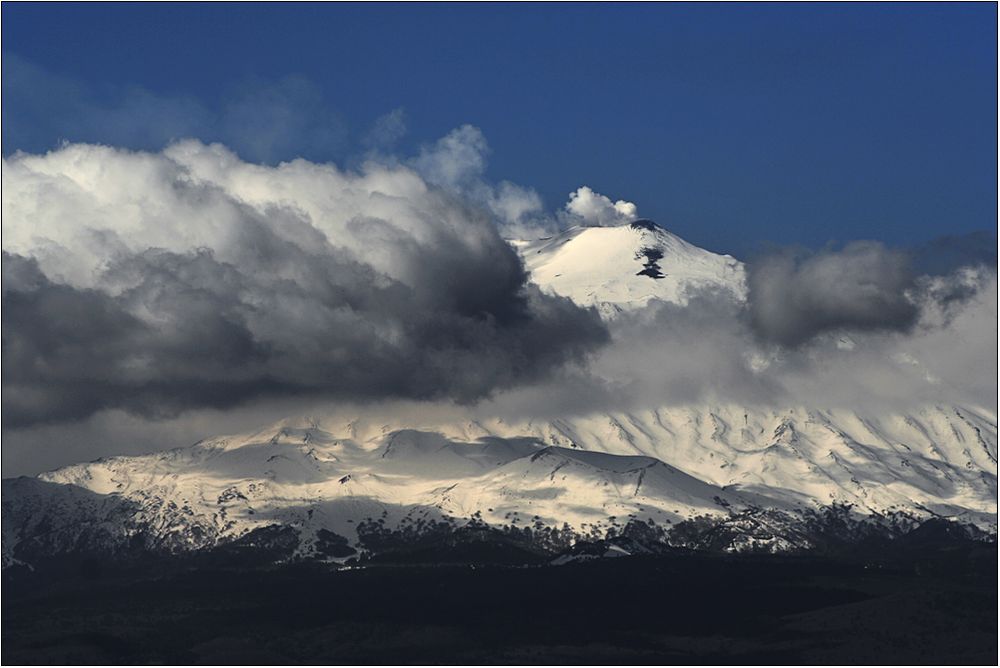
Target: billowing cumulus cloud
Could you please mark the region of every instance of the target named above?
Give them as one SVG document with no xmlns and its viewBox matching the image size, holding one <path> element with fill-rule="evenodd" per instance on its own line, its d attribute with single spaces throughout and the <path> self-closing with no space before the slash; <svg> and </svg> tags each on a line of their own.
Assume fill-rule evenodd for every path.
<svg viewBox="0 0 1000 668">
<path fill-rule="evenodd" d="M 613 226 L 631 222 L 638 218 L 637 206 L 631 202 L 623 200 L 614 201 L 586 186 L 582 186 L 570 194 L 569 200 L 565 207 L 567 216 L 573 224 L 588 226 Z"/>
<path fill-rule="evenodd" d="M 293 395 L 380 399 L 386 397 L 476 399 L 579 360 L 607 338 L 597 315 L 528 285 L 521 261 L 501 237 L 489 212 L 438 187 L 407 166 L 370 164 L 357 174 L 301 160 L 270 167 L 244 162 L 224 147 L 191 141 L 173 145 L 161 153 L 136 153 L 93 145 L 70 145 L 44 156 L 16 155 L 4 163 L 3 176 L 4 311 L 4 422 L 6 427 L 81 418 L 103 409 L 120 408 L 150 416 L 172 415 L 189 408 L 232 405 L 255 397 Z M 434 165 L 445 178 L 459 173 L 442 157 Z M 466 157 L 460 150 L 453 158 L 462 165 Z"/>
</svg>

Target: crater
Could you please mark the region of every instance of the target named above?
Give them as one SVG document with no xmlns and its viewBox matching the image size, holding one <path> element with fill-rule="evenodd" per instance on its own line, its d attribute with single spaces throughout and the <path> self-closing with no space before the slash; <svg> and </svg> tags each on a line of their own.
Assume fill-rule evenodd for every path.
<svg viewBox="0 0 1000 668">
<path fill-rule="evenodd" d="M 634 230 L 642 230 L 655 231 L 660 227 L 653 221 L 648 219 L 639 219 L 629 224 L 629 227 Z"/>
</svg>

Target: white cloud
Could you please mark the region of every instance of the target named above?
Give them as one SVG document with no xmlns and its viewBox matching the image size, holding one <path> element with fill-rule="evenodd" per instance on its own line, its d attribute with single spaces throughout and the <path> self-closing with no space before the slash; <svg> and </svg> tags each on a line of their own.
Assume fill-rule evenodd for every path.
<svg viewBox="0 0 1000 668">
<path fill-rule="evenodd" d="M 423 149 L 417 157 L 410 162 L 411 166 L 430 183 L 482 207 L 491 213 L 503 237 L 511 239 L 530 239 L 552 234 L 557 227 L 557 220 L 546 212 L 541 197 L 533 189 L 505 181 L 496 186 L 486 180 L 485 175 L 490 148 L 482 132 L 474 126 L 465 125 L 454 130 L 434 144 Z"/>
<path fill-rule="evenodd" d="M 494 186 L 485 177 L 490 147 L 482 132 L 474 126 L 464 124 L 433 144 L 425 147 L 409 164 L 428 182 L 481 206 L 492 213 L 504 237 L 511 239 L 533 239 L 554 234 L 559 228 L 578 225 L 591 226 L 612 226 L 634 221 L 638 216 L 636 204 L 622 200 L 614 202 L 584 185 L 571 194 L 565 208 L 554 216 L 546 211 L 542 199 L 535 190 L 505 180 Z"/>
<path fill-rule="evenodd" d="M 587 186 L 582 186 L 570 194 L 570 198 L 565 207 L 570 224 L 589 226 L 613 226 L 631 222 L 638 218 L 638 212 L 635 204 L 624 200 L 613 201 L 609 198 L 596 192 Z"/>
<path fill-rule="evenodd" d="M 412 162 L 415 169 L 431 183 L 453 191 L 463 190 L 479 181 L 484 176 L 490 149 L 485 137 L 479 129 L 470 125 L 464 125 L 454 130 L 431 146 L 425 147 Z"/>
</svg>

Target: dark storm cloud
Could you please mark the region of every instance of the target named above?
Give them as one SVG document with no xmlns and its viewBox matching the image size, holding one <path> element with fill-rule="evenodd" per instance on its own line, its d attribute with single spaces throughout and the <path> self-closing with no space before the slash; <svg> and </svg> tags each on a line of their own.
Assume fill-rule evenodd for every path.
<svg viewBox="0 0 1000 668">
<path fill-rule="evenodd" d="M 37 229 L 67 236 L 53 252 L 50 242 L 30 250 L 3 252 L 4 427 L 79 419 L 101 410 L 119 408 L 150 417 L 171 416 L 191 408 L 232 406 L 253 398 L 294 395 L 366 400 L 390 398 L 445 398 L 469 403 L 500 389 L 543 377 L 559 366 L 580 360 L 608 337 L 596 313 L 529 286 L 521 261 L 487 217 L 448 195 L 423 187 L 412 199 L 390 198 L 388 203 L 401 209 L 401 219 L 354 215 L 338 228 L 321 231 L 299 212 L 286 208 L 255 208 L 217 186 L 189 184 L 190 172 L 161 191 L 164 165 L 157 159 L 146 187 L 152 196 L 170 198 L 164 209 L 181 237 L 189 233 L 214 234 L 213 226 L 228 220 L 224 234 L 214 236 L 214 248 L 199 243 L 169 250 L 153 245 L 154 227 L 143 228 L 149 240 L 138 243 L 124 231 L 148 212 L 116 209 L 92 247 L 72 239 L 95 239 L 94 231 L 72 223 L 59 233 L 60 220 L 26 220 L 23 237 L 13 221 L 18 216 L 57 215 L 56 193 L 39 206 L 12 186 L 5 218 L 11 215 L 11 244 L 34 244 Z M 123 159 L 129 168 L 137 156 L 104 150 L 88 158 L 108 168 L 101 176 L 116 180 L 112 164 Z M 389 187 L 399 178 L 416 179 L 411 172 L 376 173 Z M 78 277 L 56 276 L 72 265 L 65 257 L 85 263 Z M 345 183 L 344 197 L 356 195 L 362 180 L 350 176 Z M 355 201 L 371 207 L 372 196 L 364 194 Z M 115 197 L 111 188 L 98 190 L 99 197 Z M 234 162 L 233 174 L 246 166 Z M 333 245 L 332 236 L 348 246 Z"/>
<path fill-rule="evenodd" d="M 791 252 L 784 252 L 761 258 L 748 264 L 748 304 L 752 327 L 763 340 L 786 346 L 798 346 L 827 331 L 907 331 L 918 321 L 920 311 L 910 292 L 916 287 L 916 279 L 907 253 L 889 249 L 877 242 L 852 242 L 840 251 L 826 251 L 804 257 Z"/>
<path fill-rule="evenodd" d="M 80 418 L 102 409 L 122 408 L 153 417 L 169 416 L 187 408 L 230 406 L 261 395 L 316 394 L 355 399 L 393 397 L 477 399 L 498 388 L 540 376 L 602 342 L 605 334 L 595 315 L 558 298 L 541 296 L 536 290 L 513 284 L 506 294 L 487 289 L 478 294 L 464 285 L 449 298 L 429 298 L 395 282 L 379 286 L 365 266 L 335 265 L 290 255 L 288 262 L 303 261 L 301 281 L 276 281 L 265 271 L 244 272 L 216 260 L 210 251 L 181 255 L 160 250 L 121 259 L 107 271 L 113 281 L 126 276 L 135 284 L 117 296 L 51 283 L 28 258 L 4 254 L 4 422 L 7 427 Z M 32 281 L 12 280 L 8 274 L 31 274 Z M 153 322 L 139 318 L 136 313 L 154 313 Z"/>
</svg>

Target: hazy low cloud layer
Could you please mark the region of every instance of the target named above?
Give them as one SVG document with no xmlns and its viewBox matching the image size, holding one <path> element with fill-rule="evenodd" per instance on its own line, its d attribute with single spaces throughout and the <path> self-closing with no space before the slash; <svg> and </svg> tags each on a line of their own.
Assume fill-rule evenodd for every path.
<svg viewBox="0 0 1000 668">
<path fill-rule="evenodd" d="M 188 141 L 158 153 L 136 153 L 89 145 L 71 145 L 44 156 L 17 155 L 5 163 L 3 172 L 4 304 L 4 422 L 7 427 L 82 418 L 102 409 L 123 408 L 150 416 L 171 415 L 188 408 L 231 405 L 258 396 L 295 394 L 353 398 L 414 397 L 472 401 L 500 388 L 547 375 L 553 368 L 579 360 L 606 339 L 605 329 L 595 314 L 527 284 L 523 267 L 488 213 L 432 185 L 411 168 L 373 163 L 357 174 L 300 160 L 273 167 L 245 163 L 221 146 Z M 446 152 L 433 163 L 442 179 L 458 178 L 467 155 Z"/>
</svg>

